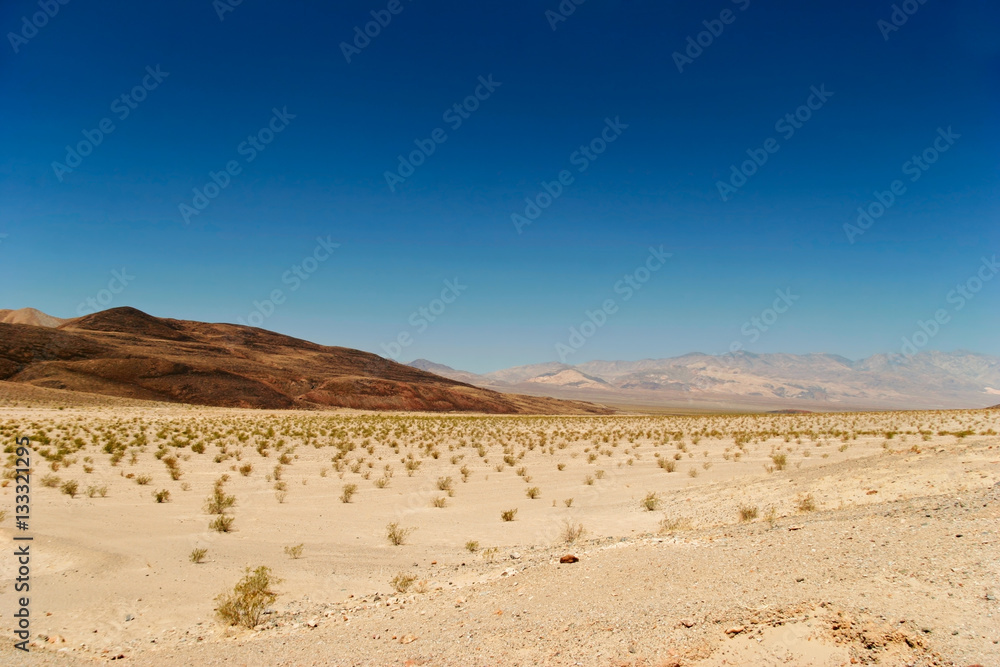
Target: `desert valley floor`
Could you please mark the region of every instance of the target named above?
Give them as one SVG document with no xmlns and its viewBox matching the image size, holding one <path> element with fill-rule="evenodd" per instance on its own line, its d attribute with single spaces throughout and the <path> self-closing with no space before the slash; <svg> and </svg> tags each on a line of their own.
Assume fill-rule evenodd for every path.
<svg viewBox="0 0 1000 667">
<path fill-rule="evenodd" d="M 134 665 L 812 665 L 1000 665 L 1000 410 L 782 415 L 550 417 L 259 411 L 118 402 L 67 405 L 3 399 L 0 426 L 6 445 L 0 583 L 3 664 L 81 665 L 118 659 Z M 15 437 L 31 437 L 31 653 L 13 650 L 16 564 L 13 558 Z M 259 565 L 271 568 L 278 596 L 253 628 L 225 625 L 215 616 L 216 598 Z"/>
</svg>

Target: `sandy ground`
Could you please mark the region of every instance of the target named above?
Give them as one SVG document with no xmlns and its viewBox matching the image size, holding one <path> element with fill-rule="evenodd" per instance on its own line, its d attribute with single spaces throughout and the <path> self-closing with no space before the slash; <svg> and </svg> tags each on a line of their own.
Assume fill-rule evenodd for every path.
<svg viewBox="0 0 1000 667">
<path fill-rule="evenodd" d="M 0 563 L 0 660 L 5 664 L 88 664 L 122 658 L 127 664 L 452 665 L 1000 665 L 1000 414 L 997 410 L 859 414 L 668 417 L 491 417 L 259 412 L 178 407 L 0 407 L 3 441 L 32 437 L 30 531 L 14 531 L 15 483 L 0 488 L 4 557 Z M 215 596 L 234 586 L 246 568 L 264 565 L 281 578 L 276 599 L 255 629 L 224 626 L 215 616 Z M 32 535 L 30 654 L 13 650 L 14 533 Z M 224 473 L 223 492 L 235 497 L 232 533 L 211 531 L 205 502 Z M 413 531 L 396 547 L 385 536 L 390 522 Z M 398 574 L 413 578 L 405 593 L 393 588 Z M 358 487 L 348 504 L 340 498 L 347 483 Z M 567 543 L 566 528 L 586 530 L 574 543 Z M 72 479 L 79 485 L 73 498 L 60 487 Z M 208 550 L 201 564 L 188 557 L 197 548 Z M 168 489 L 169 501 L 157 504 L 153 493 Z M 293 559 L 284 548 L 302 544 L 301 556 Z M 501 521 L 501 511 L 517 509 L 514 521 Z M 558 562 L 571 553 L 579 562 Z"/>
</svg>

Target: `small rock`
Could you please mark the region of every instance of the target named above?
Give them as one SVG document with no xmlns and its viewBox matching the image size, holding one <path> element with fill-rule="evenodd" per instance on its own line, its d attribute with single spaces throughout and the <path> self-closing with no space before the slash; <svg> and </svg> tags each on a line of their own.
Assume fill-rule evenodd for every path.
<svg viewBox="0 0 1000 667">
<path fill-rule="evenodd" d="M 681 619 L 680 623 L 681 623 L 684 627 L 689 628 L 693 627 L 695 625 L 695 621 L 694 620 L 685 618 L 686 619 Z"/>
<path fill-rule="evenodd" d="M 319 622 L 317 618 L 313 618 L 308 621 L 306 621 L 305 625 L 309 627 L 314 628 L 318 626 Z"/>
<path fill-rule="evenodd" d="M 402 644 L 408 644 L 416 641 L 417 637 L 411 634 L 406 634 L 398 641 Z"/>
<path fill-rule="evenodd" d="M 565 564 L 569 564 L 578 562 L 579 558 L 574 555 L 565 555 L 560 558 L 560 563 Z"/>
<path fill-rule="evenodd" d="M 732 637 L 737 635 L 745 631 L 745 626 L 735 626 L 725 630 L 725 634 L 729 635 Z"/>
<path fill-rule="evenodd" d="M 801 525 L 792 525 L 794 526 L 789 526 L 788 530 L 791 531 L 796 531 L 801 529 L 805 526 Z"/>
<path fill-rule="evenodd" d="M 129 622 L 133 620 L 134 620 L 134 616 L 131 614 L 127 614 L 125 618 L 125 622 Z"/>
<path fill-rule="evenodd" d="M 517 560 L 521 559 L 521 554 L 517 552 L 512 552 L 509 557 L 513 560 Z"/>
</svg>

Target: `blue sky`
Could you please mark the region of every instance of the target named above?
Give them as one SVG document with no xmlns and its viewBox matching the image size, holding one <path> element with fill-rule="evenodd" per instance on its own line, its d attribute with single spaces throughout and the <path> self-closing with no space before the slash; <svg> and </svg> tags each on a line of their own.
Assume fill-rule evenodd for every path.
<svg viewBox="0 0 1000 667">
<path fill-rule="evenodd" d="M 854 358 L 895 351 L 941 309 L 947 318 L 919 349 L 968 349 L 1000 356 L 1000 280 L 986 280 L 969 300 L 955 295 L 998 252 L 1000 11 L 994 2 L 930 0 L 893 24 L 892 2 L 851 1 L 790 7 L 750 0 L 706 2 L 584 2 L 558 21 L 559 2 L 315 2 L 247 0 L 227 11 L 223 1 L 66 3 L 43 19 L 38 1 L 14 0 L 0 7 L 0 147 L 0 308 L 32 306 L 64 318 L 89 310 L 86 299 L 181 319 L 250 323 L 315 341 L 389 354 L 402 335 L 398 360 L 423 357 L 475 372 L 558 359 L 557 344 L 568 346 L 567 362 L 673 356 L 693 351 L 722 354 L 735 344 L 755 352 L 832 352 Z M 905 189 L 863 233 L 844 231 L 895 182 Z M 622 285 L 660 245 L 671 255 L 628 299 Z M 514 225 L 529 204 L 564 172 L 568 184 L 530 224 Z M 718 186 L 754 154 L 768 159 L 723 197 Z M 615 310 L 576 347 L 571 334 L 610 299 Z M 401 182 L 398 158 L 420 148 L 435 146 Z M 779 289 L 797 296 L 782 314 L 770 313 Z M 387 23 L 346 51 L 368 22 Z M 224 187 L 199 201 L 212 172 Z M 934 164 L 904 166 L 927 149 Z M 808 119 L 787 132 L 789 112 Z M 318 237 L 339 247 L 316 254 Z M 446 280 L 461 287 L 440 301 Z M 66 153 L 84 143 L 79 163 Z M 112 276 L 125 267 L 126 287 Z M 280 289 L 273 313 L 265 302 Z"/>
</svg>

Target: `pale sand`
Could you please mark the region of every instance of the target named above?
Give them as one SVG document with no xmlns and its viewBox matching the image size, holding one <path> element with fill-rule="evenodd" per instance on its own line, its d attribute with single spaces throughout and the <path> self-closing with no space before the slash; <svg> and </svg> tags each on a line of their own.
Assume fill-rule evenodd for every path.
<svg viewBox="0 0 1000 667">
<path fill-rule="evenodd" d="M 88 664 L 124 654 L 128 665 L 226 664 L 733 665 L 952 664 L 1000 665 L 1000 436 L 1000 411 L 980 411 L 778 416 L 543 418 L 257 412 L 238 410 L 140 407 L 47 409 L 0 408 L 5 441 L 44 430 L 52 444 L 33 438 L 31 654 L 13 651 L 13 483 L 0 490 L 5 548 L 0 577 L 3 637 L 0 660 L 8 664 Z M 214 617 L 214 596 L 237 582 L 245 566 L 268 565 L 282 579 L 273 611 L 258 630 L 226 628 Z M 211 532 L 204 505 L 218 476 L 229 474 L 225 489 L 236 497 L 234 533 Z M 206 453 L 168 446 L 183 474 L 175 481 L 154 454 L 161 443 L 187 440 L 187 428 Z M 109 435 L 128 445 L 142 426 L 149 442 L 113 466 L 103 448 Z M 80 437 L 86 444 L 55 472 L 37 451 Z M 279 439 L 295 451 L 282 472 L 288 495 L 280 504 L 268 476 L 278 464 Z M 75 499 L 41 483 L 46 474 L 80 482 Z M 414 530 L 403 546 L 390 546 L 384 532 L 391 520 Z M 588 533 L 573 546 L 560 542 L 564 523 L 582 524 Z M 401 571 L 417 578 L 405 596 L 393 592 L 390 580 Z M 338 473 L 331 462 L 341 441 L 355 444 Z M 659 493 L 661 508 L 647 512 L 640 503 L 648 492 Z M 788 457 L 785 470 L 766 471 L 778 449 Z M 194 547 L 208 548 L 206 563 L 192 564 L 187 557 Z M 338 499 L 346 482 L 359 485 L 351 504 Z M 692 526 L 661 533 L 664 516 Z M 411 478 L 401 461 L 410 454 L 422 463 Z M 740 506 L 757 506 L 757 518 L 742 524 Z M 282 548 L 302 543 L 304 556 L 293 561 Z M 393 473 L 385 489 L 374 485 L 388 463 Z M 454 497 L 436 487 L 441 477 L 452 477 Z M 168 488 L 171 502 L 155 504 L 151 492 Z M 89 486 L 107 486 L 107 497 L 86 497 Z M 657 465 L 656 454 L 677 464 L 672 474 Z M 515 463 L 497 473 L 506 446 Z M 561 566 L 557 558 L 572 552 L 581 561 Z M 518 509 L 513 522 L 500 521 L 501 510 Z M 216 464 L 222 443 L 233 457 Z M 808 493 L 817 509 L 799 510 Z M 469 539 L 480 542 L 477 554 L 465 550 Z M 254 468 L 245 478 L 236 469 L 247 462 Z M 539 487 L 539 499 L 525 496 L 529 487 Z M 254 448 L 268 441 L 268 458 Z"/>
</svg>

